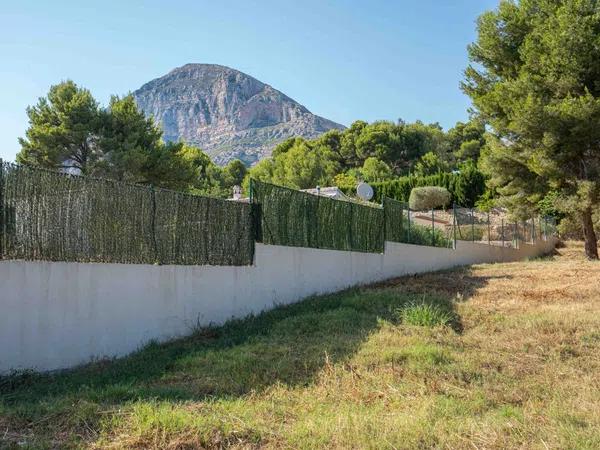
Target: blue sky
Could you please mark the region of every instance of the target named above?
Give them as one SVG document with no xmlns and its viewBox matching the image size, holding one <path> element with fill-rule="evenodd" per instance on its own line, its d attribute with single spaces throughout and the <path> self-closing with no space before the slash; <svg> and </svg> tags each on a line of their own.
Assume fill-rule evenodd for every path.
<svg viewBox="0 0 600 450">
<path fill-rule="evenodd" d="M 475 20 L 480 13 L 497 5 L 497 0 L 327 1 L 310 0 L 298 1 L 197 1 L 187 0 L 153 1 L 119 0 L 89 1 L 1 0 L 0 5 L 0 99 L 0 157 L 11 160 L 19 149 L 17 139 L 28 128 L 25 108 L 47 92 L 50 85 L 68 78 L 87 88 L 105 105 L 111 94 L 124 94 L 177 67 L 190 62 L 223 64 L 245 72 L 287 94 L 315 113 L 346 125 L 357 119 L 371 121 L 380 119 L 439 122 L 446 128 L 467 117 L 468 99 L 460 92 L 459 83 L 467 63 L 466 45 L 475 39 Z"/>
</svg>

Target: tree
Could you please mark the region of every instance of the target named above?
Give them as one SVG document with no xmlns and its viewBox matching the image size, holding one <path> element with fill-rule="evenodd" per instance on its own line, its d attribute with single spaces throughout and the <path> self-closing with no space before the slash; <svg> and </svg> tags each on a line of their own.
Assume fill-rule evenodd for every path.
<svg viewBox="0 0 600 450">
<path fill-rule="evenodd" d="M 448 164 L 441 160 L 438 154 L 430 151 L 422 156 L 418 161 L 415 166 L 414 173 L 417 176 L 423 176 L 432 175 L 436 173 L 448 171 Z"/>
<path fill-rule="evenodd" d="M 490 183 L 509 204 L 518 204 L 534 207 L 550 189 L 557 190 L 570 206 L 570 212 L 581 222 L 585 241 L 585 252 L 589 259 L 598 259 L 597 245 L 592 216 L 593 208 L 598 202 L 600 187 L 600 82 L 600 17 L 597 0 L 522 0 L 518 2 L 504 0 L 496 10 L 484 13 L 478 20 L 478 38 L 469 48 L 470 66 L 466 69 L 463 89 L 471 98 L 480 116 L 491 125 L 487 147 L 482 156 L 482 167 L 490 177 Z"/>
<path fill-rule="evenodd" d="M 241 185 L 248 171 L 246 167 L 241 160 L 236 159 L 231 161 L 224 167 L 222 171 L 223 175 L 223 181 L 224 187 L 231 188 L 236 185 Z"/>
<path fill-rule="evenodd" d="M 474 205 L 485 195 L 485 177 L 483 173 L 479 171 L 476 165 L 472 160 L 469 160 L 459 165 L 458 175 L 455 179 L 454 186 L 454 192 L 455 200 L 459 205 L 472 207 Z M 490 197 L 483 199 L 490 203 Z"/>
<path fill-rule="evenodd" d="M 102 111 L 103 123 L 99 143 L 103 156 L 99 169 L 105 177 L 136 182 L 145 182 L 150 178 L 156 178 L 147 172 L 153 167 L 152 160 L 157 156 L 153 153 L 163 153 L 163 157 L 176 154 L 180 149 L 164 152 L 160 147 L 164 145 L 161 140 L 162 132 L 154 122 L 152 118 L 146 118 L 136 105 L 133 97 L 131 94 L 121 98 L 115 95 L 111 97 L 108 109 Z"/>
<path fill-rule="evenodd" d="M 467 122 L 457 122 L 455 126 L 448 131 L 447 135 L 448 143 L 450 150 L 458 161 L 463 162 L 469 159 L 477 162 L 479 158 L 482 149 L 485 144 L 485 123 L 479 118 L 475 117 Z"/>
<path fill-rule="evenodd" d="M 27 108 L 29 123 L 25 138 L 20 138 L 21 151 L 17 154 L 17 162 L 27 164 L 34 164 L 49 168 L 73 169 L 83 174 L 93 173 L 97 163 L 102 158 L 102 152 L 98 145 L 99 135 L 101 128 L 100 110 L 98 104 L 87 89 L 80 88 L 73 81 L 69 80 L 50 87 L 48 95 L 39 99 L 36 105 Z"/>
<path fill-rule="evenodd" d="M 403 155 L 403 138 L 401 128 L 391 122 L 379 121 L 366 126 L 355 140 L 356 151 L 356 155 L 363 161 L 371 157 L 375 157 L 382 161 L 393 163 L 402 159 Z"/>
<path fill-rule="evenodd" d="M 293 188 L 300 189 L 310 188 L 331 183 L 335 174 L 339 172 L 339 166 L 329 148 L 316 141 L 307 141 L 301 138 L 295 138 L 292 145 L 287 144 L 279 149 L 286 148 L 284 152 L 279 150 L 275 156 L 261 161 L 249 171 L 249 176 L 255 179 Z"/>
<path fill-rule="evenodd" d="M 391 168 L 384 162 L 374 157 L 368 157 L 365 161 L 360 171 L 362 175 L 363 180 L 369 182 L 379 181 L 383 181 L 387 180 L 391 178 L 393 174 Z"/>
<path fill-rule="evenodd" d="M 101 108 L 88 90 L 78 87 L 73 81 L 67 81 L 51 87 L 47 96 L 39 99 L 38 104 L 27 109 L 30 125 L 26 132 L 26 137 L 20 139 L 22 148 L 17 157 L 17 162 L 50 168 L 74 171 L 78 173 L 180 190 L 201 189 L 221 183 L 219 170 L 216 182 L 210 179 L 208 167 L 213 164 L 208 156 L 199 149 L 180 143 L 163 143 L 162 132 L 151 118 L 146 118 L 136 105 L 132 94 L 123 97 L 113 96 L 107 108 Z M 240 180 L 239 166 L 231 166 L 227 175 Z"/>
<path fill-rule="evenodd" d="M 188 191 L 193 185 L 196 180 L 197 168 L 196 163 L 198 159 L 189 157 L 186 152 L 201 152 L 200 148 L 192 150 L 182 142 L 162 144 L 152 150 L 149 154 L 140 172 L 141 178 L 136 182 L 163 188 L 184 191 Z"/>
<path fill-rule="evenodd" d="M 361 158 L 357 155 L 356 142 L 368 124 L 366 122 L 358 120 L 352 123 L 350 127 L 344 131 L 341 137 L 340 142 L 339 154 L 347 167 L 356 167 L 360 166 L 362 162 Z"/>
</svg>

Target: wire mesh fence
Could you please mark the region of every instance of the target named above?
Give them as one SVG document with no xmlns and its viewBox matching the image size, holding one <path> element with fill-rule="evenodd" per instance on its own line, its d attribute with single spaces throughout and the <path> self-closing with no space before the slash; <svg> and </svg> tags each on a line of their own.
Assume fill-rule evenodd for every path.
<svg viewBox="0 0 600 450">
<path fill-rule="evenodd" d="M 423 212 L 411 211 L 408 204 L 384 197 L 382 202 L 385 216 L 385 237 L 387 241 L 429 246 L 444 247 L 449 248 L 453 246 L 452 231 L 452 224 L 444 214 L 440 215 L 440 211 Z"/>
<path fill-rule="evenodd" d="M 531 244 L 538 240 L 544 240 L 556 233 L 556 222 L 554 218 L 533 217 L 524 221 L 512 220 L 505 211 L 500 209 L 493 209 L 489 211 L 481 211 L 454 206 L 453 211 L 455 217 L 456 239 L 477 242 L 486 242 L 491 245 L 517 248 L 521 244 Z"/>
<path fill-rule="evenodd" d="M 254 240 L 250 205 L 162 190 L 149 187 L 96 179 L 20 165 L 0 163 L 1 256 L 6 259 L 17 259 L 86 262 L 234 265 L 253 264 Z"/>
</svg>

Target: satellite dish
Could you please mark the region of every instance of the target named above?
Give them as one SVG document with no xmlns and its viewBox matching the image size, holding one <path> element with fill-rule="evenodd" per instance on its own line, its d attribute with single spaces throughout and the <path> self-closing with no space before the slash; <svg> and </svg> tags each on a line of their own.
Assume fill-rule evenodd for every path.
<svg viewBox="0 0 600 450">
<path fill-rule="evenodd" d="M 357 187 L 357 195 L 363 200 L 368 201 L 372 199 L 374 194 L 373 188 L 368 184 L 364 182 L 361 182 Z"/>
</svg>

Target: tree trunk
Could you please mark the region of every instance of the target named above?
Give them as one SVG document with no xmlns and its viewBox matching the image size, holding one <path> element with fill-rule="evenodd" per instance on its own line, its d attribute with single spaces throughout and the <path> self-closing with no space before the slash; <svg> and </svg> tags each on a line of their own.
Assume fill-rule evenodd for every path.
<svg viewBox="0 0 600 450">
<path fill-rule="evenodd" d="M 588 259 L 593 260 L 598 260 L 597 238 L 593 227 L 592 212 L 592 208 L 587 208 L 583 213 L 582 219 L 583 223 L 583 230 L 585 242 L 585 252 Z"/>
</svg>

